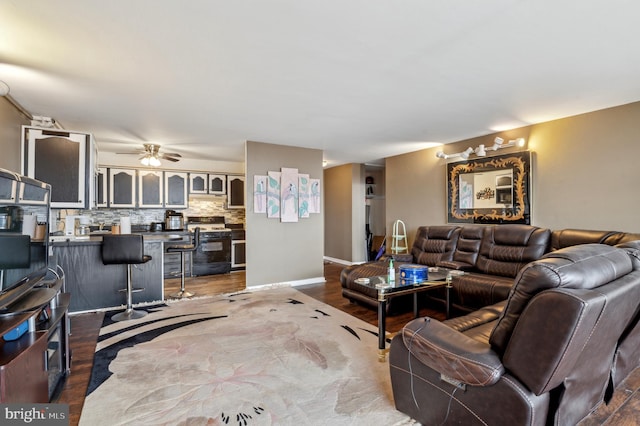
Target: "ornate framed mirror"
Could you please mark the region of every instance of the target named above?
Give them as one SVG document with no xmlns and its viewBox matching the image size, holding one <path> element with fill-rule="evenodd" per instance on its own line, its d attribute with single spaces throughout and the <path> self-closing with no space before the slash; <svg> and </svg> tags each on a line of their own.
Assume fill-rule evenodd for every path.
<svg viewBox="0 0 640 426">
<path fill-rule="evenodd" d="M 447 219 L 449 223 L 501 224 L 505 223 L 524 224 L 530 224 L 530 175 L 531 153 L 527 151 L 489 157 L 483 157 L 462 162 L 448 163 L 447 168 Z"/>
</svg>

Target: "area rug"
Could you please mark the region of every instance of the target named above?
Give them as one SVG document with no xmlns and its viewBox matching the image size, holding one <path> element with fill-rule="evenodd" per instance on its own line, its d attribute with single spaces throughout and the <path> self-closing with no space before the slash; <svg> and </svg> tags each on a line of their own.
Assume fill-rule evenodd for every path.
<svg viewBox="0 0 640 426">
<path fill-rule="evenodd" d="M 379 362 L 377 354 L 377 328 L 318 301 L 294 289 L 282 288 L 169 303 L 145 308 L 150 314 L 140 320 L 112 323 L 107 319 L 100 331 L 90 386 L 81 415 L 80 426 L 114 425 L 406 425 L 414 422 L 394 408 L 388 364 Z"/>
</svg>

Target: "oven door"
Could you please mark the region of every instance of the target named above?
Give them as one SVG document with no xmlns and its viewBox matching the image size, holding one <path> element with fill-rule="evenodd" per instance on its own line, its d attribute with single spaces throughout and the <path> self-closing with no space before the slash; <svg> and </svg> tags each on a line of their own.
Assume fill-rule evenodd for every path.
<svg viewBox="0 0 640 426">
<path fill-rule="evenodd" d="M 206 233 L 201 233 L 200 240 L 197 250 L 193 254 L 192 266 L 193 264 L 192 275 L 196 276 L 229 273 L 231 269 L 231 240 L 230 235 L 226 235 L 222 236 L 215 233 Z"/>
</svg>

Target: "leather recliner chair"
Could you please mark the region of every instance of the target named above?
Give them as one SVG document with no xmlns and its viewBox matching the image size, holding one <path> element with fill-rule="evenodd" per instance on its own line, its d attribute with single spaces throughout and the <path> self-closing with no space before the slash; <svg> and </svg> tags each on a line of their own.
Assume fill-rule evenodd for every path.
<svg viewBox="0 0 640 426">
<path fill-rule="evenodd" d="M 423 424 L 460 424 L 471 425 L 504 424 L 516 425 L 575 424 L 589 414 L 606 398 L 621 340 L 637 319 L 640 296 L 640 267 L 637 249 L 620 248 L 599 244 L 586 244 L 558 250 L 526 265 L 518 274 L 507 300 L 476 313 L 465 321 L 465 316 L 442 322 L 429 318 L 420 318 L 409 323 L 392 340 L 389 360 L 394 399 L 397 408 Z"/>
</svg>

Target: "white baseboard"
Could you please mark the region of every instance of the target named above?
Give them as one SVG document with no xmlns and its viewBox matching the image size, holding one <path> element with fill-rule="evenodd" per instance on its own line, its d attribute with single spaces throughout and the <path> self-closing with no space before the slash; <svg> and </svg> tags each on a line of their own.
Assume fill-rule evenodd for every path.
<svg viewBox="0 0 640 426">
<path fill-rule="evenodd" d="M 255 286 L 246 287 L 245 291 L 263 290 L 284 287 L 294 287 L 303 285 L 321 283 L 325 283 L 326 281 L 325 277 L 317 277 L 315 278 L 310 278 L 308 279 L 291 281 L 275 283 L 266 284 Z"/>
<path fill-rule="evenodd" d="M 324 260 L 329 262 L 341 264 L 346 266 L 350 266 L 355 264 L 359 264 L 366 263 L 366 261 L 356 262 L 352 262 L 341 259 L 333 258 L 328 256 L 324 256 Z"/>
</svg>

